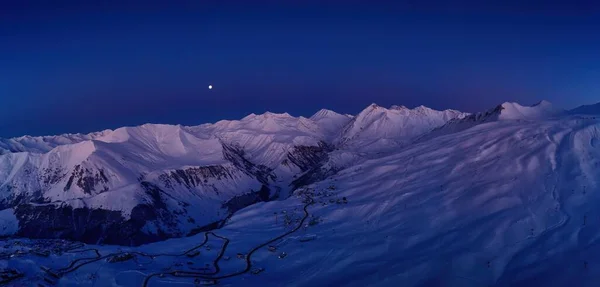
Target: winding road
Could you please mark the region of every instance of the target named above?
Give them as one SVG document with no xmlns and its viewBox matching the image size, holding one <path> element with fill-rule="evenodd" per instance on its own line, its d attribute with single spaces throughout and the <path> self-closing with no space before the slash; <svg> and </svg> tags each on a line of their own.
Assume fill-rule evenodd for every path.
<svg viewBox="0 0 600 287">
<path fill-rule="evenodd" d="M 211 235 L 224 241 L 224 242 L 218 255 L 213 262 L 214 271 L 210 272 L 197 272 L 185 270 L 175 270 L 168 272 L 153 273 L 147 276 L 144 281 L 142 286 L 147 287 L 152 278 L 159 275 L 186 278 L 197 278 L 209 280 L 217 280 L 235 277 L 242 275 L 251 270 L 252 266 L 251 258 L 254 253 L 260 249 L 293 233 L 297 231 L 302 227 L 309 216 L 308 207 L 315 203 L 311 197 L 307 197 L 308 201 L 303 207 L 304 215 L 298 225 L 293 229 L 267 241 L 251 249 L 245 258 L 246 263 L 246 267 L 242 270 L 229 274 L 217 276 L 221 271 L 218 263 L 223 257 L 230 241 L 228 238 L 218 235 L 211 231 L 205 232 L 203 241 L 199 244 L 188 250 L 181 253 L 172 254 L 164 253 L 150 254 L 138 251 L 124 252 L 117 252 L 102 256 L 98 249 L 93 248 L 82 250 L 70 250 L 69 253 L 82 253 L 92 251 L 95 253 L 95 257 L 80 258 L 72 261 L 68 266 L 57 270 L 54 274 L 61 277 L 89 264 L 108 258 L 121 255 L 130 254 L 152 258 L 164 256 L 178 257 L 187 255 L 192 252 L 204 246 L 208 241 L 208 236 Z M 79 264 L 78 263 L 82 261 L 86 261 Z"/>
<path fill-rule="evenodd" d="M 309 202 L 303 207 L 304 215 L 298 225 L 293 229 L 255 247 L 250 250 L 245 258 L 246 260 L 246 268 L 240 271 L 225 275 L 215 276 L 206 276 L 212 274 L 209 274 L 202 272 L 196 272 L 180 270 L 175 270 L 170 272 L 156 273 L 147 276 L 143 283 L 142 287 L 147 287 L 151 278 L 160 275 L 169 275 L 174 277 L 193 278 L 198 278 L 212 280 L 217 280 L 229 278 L 242 275 L 248 272 L 252 267 L 251 257 L 255 252 L 264 247 L 289 235 L 295 232 L 301 228 L 306 220 L 309 216 L 308 207 L 314 203 L 313 198 L 308 198 Z M 227 240 L 222 249 L 220 254 L 213 263 L 217 272 L 211 275 L 217 275 L 221 269 L 218 269 L 218 261 L 221 259 L 229 240 L 224 237 L 216 236 L 226 240 Z"/>
<path fill-rule="evenodd" d="M 81 253 L 89 251 L 93 251 L 96 253 L 96 257 L 88 258 L 80 258 L 73 261 L 66 267 L 57 270 L 59 275 L 62 276 L 77 270 L 81 267 L 98 261 L 104 259 L 109 258 L 115 256 L 127 254 L 134 254 L 140 256 L 153 258 L 156 257 L 166 256 L 177 257 L 186 255 L 200 248 L 206 244 L 208 240 L 208 235 L 214 235 L 212 236 L 223 238 L 218 236 L 212 232 L 206 232 L 204 235 L 204 239 L 202 243 L 182 253 L 174 254 L 161 253 L 153 254 L 149 254 L 142 252 L 135 251 L 127 252 L 122 252 L 112 253 L 101 257 L 99 250 L 94 248 L 82 250 L 78 250 L 68 251 L 70 253 Z M 76 263 L 85 260 L 90 260 L 76 266 L 75 265 Z"/>
</svg>

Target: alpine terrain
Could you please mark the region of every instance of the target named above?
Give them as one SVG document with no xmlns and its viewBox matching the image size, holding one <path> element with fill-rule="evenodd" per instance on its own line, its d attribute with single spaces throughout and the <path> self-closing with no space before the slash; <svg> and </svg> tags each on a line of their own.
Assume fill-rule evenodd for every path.
<svg viewBox="0 0 600 287">
<path fill-rule="evenodd" d="M 3 282 L 35 286 L 192 286 L 197 285 L 258 286 L 594 286 L 600 279 L 600 148 L 600 110 L 591 105 L 566 112 L 544 101 L 529 107 L 507 102 L 480 113 L 468 114 L 453 110 L 438 111 L 422 106 L 411 109 L 401 106 L 383 107 L 372 104 L 356 115 L 346 115 L 323 109 L 308 118 L 272 113 L 252 114 L 242 119 L 195 126 L 182 126 L 150 124 L 86 134 L 0 139 L 0 234 L 6 237 L 0 252 Z"/>
</svg>

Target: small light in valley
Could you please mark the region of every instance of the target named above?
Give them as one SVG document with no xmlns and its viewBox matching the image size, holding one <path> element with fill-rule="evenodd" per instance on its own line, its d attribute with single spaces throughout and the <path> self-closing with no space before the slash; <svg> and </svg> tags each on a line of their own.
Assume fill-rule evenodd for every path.
<svg viewBox="0 0 600 287">
<path fill-rule="evenodd" d="M 209 84 L 208 89 L 212 89 L 213 87 L 214 86 L 210 85 Z"/>
</svg>

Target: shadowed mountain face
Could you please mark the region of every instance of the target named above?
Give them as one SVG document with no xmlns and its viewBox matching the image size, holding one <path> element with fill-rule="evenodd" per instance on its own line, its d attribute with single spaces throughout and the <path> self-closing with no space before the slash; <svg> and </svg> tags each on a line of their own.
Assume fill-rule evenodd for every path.
<svg viewBox="0 0 600 287">
<path fill-rule="evenodd" d="M 569 111 L 570 114 L 589 115 L 600 115 L 600 103 L 595 103 L 597 104 L 587 105 L 583 105 Z"/>
<path fill-rule="evenodd" d="M 250 115 L 239 121 L 226 121 L 190 127 L 151 124 L 135 127 L 127 127 L 84 135 L 63 135 L 43 137 L 24 137 L 0 140 L 0 205 L 3 210 L 10 210 L 18 222 L 17 235 L 34 238 L 66 238 L 91 243 L 134 245 L 176 237 L 181 237 L 220 226 L 232 213 L 257 202 L 286 198 L 297 188 L 323 179 L 346 167 L 369 158 L 369 154 L 400 147 L 409 141 L 456 118 L 464 118 L 465 114 L 455 111 L 435 111 L 422 106 L 412 110 L 397 106 L 388 109 L 372 105 L 354 117 L 322 109 L 310 118 L 270 113 Z"/>
</svg>

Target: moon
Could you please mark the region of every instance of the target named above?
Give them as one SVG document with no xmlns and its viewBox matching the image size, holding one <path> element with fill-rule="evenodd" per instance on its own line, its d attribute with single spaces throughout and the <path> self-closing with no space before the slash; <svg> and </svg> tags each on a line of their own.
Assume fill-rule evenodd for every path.
<svg viewBox="0 0 600 287">
<path fill-rule="evenodd" d="M 208 88 L 209 90 L 213 88 L 213 86 L 212 85 L 208 85 Z"/>
</svg>

